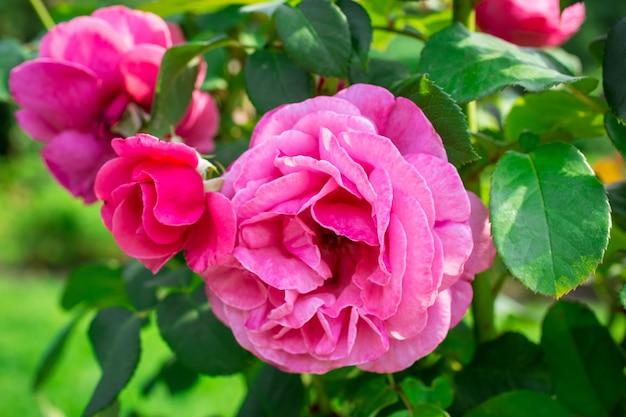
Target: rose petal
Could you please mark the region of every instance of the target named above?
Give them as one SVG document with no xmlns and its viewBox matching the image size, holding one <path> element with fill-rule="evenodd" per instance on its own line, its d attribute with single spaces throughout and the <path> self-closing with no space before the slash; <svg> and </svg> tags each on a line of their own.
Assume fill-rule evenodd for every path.
<svg viewBox="0 0 626 417">
<path fill-rule="evenodd" d="M 123 79 L 124 87 L 132 99 L 143 107 L 143 109 L 149 112 L 151 108 L 159 70 L 162 58 L 165 52 L 165 48 L 157 45 L 145 44 L 135 47 L 122 56 L 120 63 L 120 67 Z"/>
<path fill-rule="evenodd" d="M 211 96 L 205 92 L 195 90 L 192 94 L 192 101 L 185 114 L 175 129 L 176 135 L 180 136 L 186 144 L 196 149 L 202 153 L 209 153 L 213 151 L 215 147 L 213 139 L 218 131 L 220 119 L 217 107 Z"/>
<path fill-rule="evenodd" d="M 92 15 L 92 17 L 103 20 L 111 26 L 119 36 L 123 37 L 128 45 L 152 44 L 167 48 L 173 45 L 171 35 L 170 29 L 165 21 L 158 16 L 152 13 L 135 10 L 122 6 L 112 6 L 98 9 Z"/>
</svg>

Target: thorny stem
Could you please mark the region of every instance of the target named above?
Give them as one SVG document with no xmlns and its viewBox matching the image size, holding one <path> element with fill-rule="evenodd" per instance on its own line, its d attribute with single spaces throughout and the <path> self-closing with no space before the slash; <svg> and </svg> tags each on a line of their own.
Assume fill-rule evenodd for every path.
<svg viewBox="0 0 626 417">
<path fill-rule="evenodd" d="M 44 26 L 48 31 L 52 29 L 55 25 L 55 23 L 45 6 L 42 0 L 29 0 L 33 8 Z"/>
</svg>

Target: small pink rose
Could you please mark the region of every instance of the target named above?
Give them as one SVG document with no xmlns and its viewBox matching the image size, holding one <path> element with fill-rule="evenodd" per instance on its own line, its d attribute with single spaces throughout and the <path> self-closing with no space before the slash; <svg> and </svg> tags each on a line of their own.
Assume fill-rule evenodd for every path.
<svg viewBox="0 0 626 417">
<path fill-rule="evenodd" d="M 234 244 L 235 228 L 235 219 L 229 200 L 216 191 L 206 193 L 202 175 L 199 171 L 203 166 L 195 150 L 185 144 L 164 142 L 145 133 L 126 139 L 113 139 L 112 145 L 118 157 L 110 160 L 103 165 L 96 177 L 95 188 L 96 197 L 104 202 L 101 211 L 104 224 L 112 233 L 120 248 L 129 255 L 138 259 L 155 273 L 178 252 L 183 250 L 192 269 L 203 270 L 209 265 L 225 258 Z"/>
<path fill-rule="evenodd" d="M 56 26 L 41 39 L 39 58 L 24 63 L 13 69 L 9 81 L 10 90 L 16 102 L 21 108 L 16 114 L 19 125 L 35 139 L 45 143 L 43 158 L 56 179 L 74 195 L 82 197 L 86 203 L 95 201 L 93 186 L 95 175 L 102 163 L 116 155 L 110 145 L 112 138 L 120 136 L 119 123 L 132 118 L 135 122 L 126 124 L 135 128 L 132 134 L 141 127 L 142 117 L 149 116 L 161 60 L 167 48 L 183 41 L 181 29 L 167 23 L 154 14 L 129 9 L 123 6 L 113 6 L 96 10 L 91 16 L 81 16 Z M 204 152 L 213 150 L 213 138 L 219 124 L 219 113 L 209 94 L 197 92 L 193 96 L 185 118 L 177 128 L 180 138 Z M 200 78 L 204 76 L 206 63 L 201 62 Z"/>
<path fill-rule="evenodd" d="M 250 148 L 226 171 L 223 193 L 232 200 L 238 226 L 236 243 L 231 258 L 208 268 L 203 274 L 213 311 L 230 328 L 241 345 L 269 363 L 289 372 L 322 373 L 340 367 L 354 365 L 373 372 L 395 372 L 406 368 L 435 349 L 466 312 L 472 296 L 471 279 L 490 265 L 495 252 L 489 230 L 487 210 L 477 197 L 467 193 L 454 166 L 449 164 L 441 139 L 424 114 L 414 103 L 377 86 L 355 84 L 331 97 L 322 96 L 277 108 L 264 115 L 253 132 Z"/>
<path fill-rule="evenodd" d="M 501 38 L 517 45 L 529 47 L 551 47 L 558 46 L 564 43 L 576 33 L 585 19 L 585 8 L 584 3 L 580 2 L 567 7 L 561 13 L 559 0 L 483 0 L 476 8 L 476 19 L 478 27 L 484 32 Z"/>
</svg>

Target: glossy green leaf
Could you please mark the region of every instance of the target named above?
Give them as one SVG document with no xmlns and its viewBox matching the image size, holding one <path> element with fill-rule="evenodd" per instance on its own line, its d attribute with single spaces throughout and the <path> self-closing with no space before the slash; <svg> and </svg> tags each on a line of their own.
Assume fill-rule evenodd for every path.
<svg viewBox="0 0 626 417">
<path fill-rule="evenodd" d="M 611 141 L 617 150 L 621 153 L 622 157 L 626 158 L 626 125 L 622 123 L 611 113 L 607 113 L 604 120 L 604 125 Z"/>
<path fill-rule="evenodd" d="M 102 369 L 102 375 L 82 416 L 90 416 L 111 404 L 126 385 L 132 376 L 138 364 L 141 350 L 140 333 L 140 319 L 128 310 L 114 307 L 99 311 L 93 320 L 89 329 L 89 337 L 96 357 Z"/>
<path fill-rule="evenodd" d="M 425 45 L 417 72 L 428 74 L 431 79 L 459 102 L 466 102 L 489 96 L 510 85 L 518 85 L 532 92 L 542 91 L 560 83 L 571 83 L 581 80 L 582 78 L 561 73 L 554 68 L 554 64 L 538 51 L 521 48 L 495 37 L 481 33 L 469 32 L 463 25 L 455 24 L 433 35 Z"/>
<path fill-rule="evenodd" d="M 113 306 L 128 306 L 130 302 L 126 293 L 126 287 L 122 277 L 122 273 L 120 268 L 111 266 L 106 264 L 96 263 L 79 267 L 71 272 L 66 283 L 62 297 L 61 304 L 64 309 L 68 310 L 82 303 L 90 307 L 101 308 Z"/>
<path fill-rule="evenodd" d="M 62 356 L 68 340 L 77 323 L 84 316 L 83 311 L 72 318 L 53 339 L 44 353 L 34 373 L 33 390 L 39 390 L 49 377 L 57 365 Z"/>
<path fill-rule="evenodd" d="M 352 414 L 353 417 L 369 417 L 376 416 L 379 411 L 386 407 L 395 403 L 399 400 L 397 393 L 390 387 L 386 379 L 382 376 L 370 379 L 366 382 L 362 384 L 354 396 L 349 397 L 355 401 L 355 409 Z"/>
<path fill-rule="evenodd" d="M 435 405 L 445 409 L 451 405 L 453 398 L 453 388 L 449 380 L 442 376 L 437 376 L 432 382 L 431 386 L 427 386 L 420 380 L 414 377 L 407 377 L 399 384 L 412 406 L 417 406 L 421 404 L 428 404 Z"/>
<path fill-rule="evenodd" d="M 545 368 L 543 353 L 539 346 L 531 342 L 524 336 L 518 333 L 505 333 L 494 340 L 479 345 L 471 363 L 463 368 L 455 379 L 455 394 L 453 407 L 450 411 L 454 415 L 461 415 L 485 400 L 507 391 L 526 389 L 548 393 L 550 389 L 549 371 Z"/>
<path fill-rule="evenodd" d="M 293 374 L 285 373 L 265 363 L 249 386 L 247 395 L 237 415 L 239 417 L 300 417 L 303 409 L 305 398 L 305 390 L 298 374 Z"/>
<path fill-rule="evenodd" d="M 494 240 L 498 252 L 509 269 L 527 287 L 542 294 L 559 297 L 575 288 L 586 280 L 600 261 L 607 246 L 610 227 L 610 211 L 605 191 L 581 153 L 573 146 L 563 143 L 553 143 L 539 147 L 529 154 L 508 151 L 497 163 L 492 178 L 490 210 Z"/>
<path fill-rule="evenodd" d="M 8 87 L 8 81 L 10 70 L 24 61 L 27 57 L 27 53 L 21 42 L 13 38 L 4 38 L 0 40 L 0 64 L 0 101 L 8 101 L 11 97 Z"/>
<path fill-rule="evenodd" d="M 395 95 L 405 97 L 411 100 L 422 110 L 441 137 L 448 156 L 449 162 L 459 167 L 478 158 L 472 146 L 466 118 L 459 106 L 438 86 L 425 75 L 416 75 L 405 80 L 393 89 Z"/>
<path fill-rule="evenodd" d="M 349 60 L 352 49 L 349 26 L 346 17 L 336 5 L 329 0 L 304 0 L 295 8 L 282 5 L 275 11 L 276 27 L 287 53 L 292 60 L 305 69 L 320 75 L 346 78 Z"/>
<path fill-rule="evenodd" d="M 197 79 L 199 62 L 201 55 L 213 49 L 226 46 L 234 42 L 221 34 L 209 40 L 201 42 L 191 42 L 169 48 L 165 53 L 162 59 L 155 90 L 148 129 L 151 134 L 159 137 L 169 132 L 179 121 L 185 113 L 190 103 L 193 90 Z"/>
<path fill-rule="evenodd" d="M 258 50 L 248 57 L 244 72 L 246 87 L 250 100 L 260 113 L 264 113 L 283 104 L 299 102 L 311 97 L 313 87 L 311 75 L 292 62 L 284 53 L 267 50 Z"/>
<path fill-rule="evenodd" d="M 626 17 L 622 17 L 609 32 L 607 36 L 603 60 L 603 85 L 604 91 L 608 104 L 615 115 L 620 118 L 622 122 L 626 122 L 626 83 L 624 83 L 624 73 L 626 73 L 626 48 L 623 47 L 626 45 Z"/>
<path fill-rule="evenodd" d="M 131 304 L 136 311 L 140 311 L 147 310 L 155 306 L 158 302 L 156 294 L 155 288 L 148 284 L 157 277 L 138 261 L 135 260 L 128 263 L 121 274 L 126 285 L 126 290 Z M 162 274 L 160 270 L 158 274 Z"/>
<path fill-rule="evenodd" d="M 377 85 L 390 89 L 398 82 L 407 78 L 410 74 L 409 69 L 402 63 L 395 61 L 371 58 L 368 63 L 367 70 L 363 70 L 361 67 L 353 66 L 349 67 L 349 73 L 348 77 L 351 84 L 362 83 Z"/>
<path fill-rule="evenodd" d="M 613 340 L 608 330 L 599 323 L 591 310 L 581 304 L 561 301 L 555 304 L 548 312 L 543 323 L 541 344 L 545 352 L 547 362 L 551 371 L 554 391 L 559 402 L 565 405 L 577 415 L 592 417 L 607 416 L 616 405 L 624 393 L 625 381 L 623 370 L 626 363 L 623 353 Z"/>
<path fill-rule="evenodd" d="M 369 52 L 373 34 L 372 26 L 370 18 L 365 9 L 359 4 L 351 0 L 340 0 L 336 3 L 347 19 L 350 32 L 350 37 L 354 54 L 360 63 L 362 68 L 366 70 Z"/>
<path fill-rule="evenodd" d="M 233 336 L 231 331 L 216 318 L 210 309 L 205 293 L 204 287 L 200 286 L 191 294 L 175 293 L 169 294 L 157 307 L 157 320 L 160 332 L 162 337 L 184 365 L 197 372 L 212 375 L 226 375 L 238 372 L 245 368 L 249 360 L 249 354 L 238 345 Z"/>
<path fill-rule="evenodd" d="M 605 134 L 603 119 L 607 109 L 603 101 L 597 98 L 585 96 L 583 101 L 568 91 L 549 90 L 538 94 L 529 94 L 522 96 L 516 100 L 505 121 L 504 130 L 506 140 L 517 140 L 524 130 L 528 130 L 539 135 L 543 138 L 549 138 L 559 135 L 570 139 L 589 138 L 601 136 Z"/>
<path fill-rule="evenodd" d="M 553 399 L 548 394 L 540 392 L 525 390 L 507 392 L 491 398 L 464 415 L 464 417 L 526 417 L 530 416 L 535 417 L 575 417 L 573 413 Z"/>
<path fill-rule="evenodd" d="M 184 1 L 176 0 L 154 0 L 139 6 L 138 9 L 151 12 L 163 17 L 167 17 L 188 12 L 194 12 L 199 14 L 213 12 L 222 8 L 233 4 L 233 0 L 188 0 Z M 241 5 L 263 3 L 268 0 L 237 0 L 236 3 Z"/>
</svg>

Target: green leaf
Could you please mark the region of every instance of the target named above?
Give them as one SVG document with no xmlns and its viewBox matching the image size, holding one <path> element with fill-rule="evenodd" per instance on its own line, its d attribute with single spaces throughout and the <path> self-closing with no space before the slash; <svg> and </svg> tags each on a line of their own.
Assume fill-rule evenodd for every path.
<svg viewBox="0 0 626 417">
<path fill-rule="evenodd" d="M 179 121 L 185 113 L 190 103 L 198 73 L 198 67 L 202 54 L 216 48 L 222 47 L 232 44 L 232 40 L 223 35 L 219 35 L 209 40 L 202 42 L 191 42 L 180 45 L 174 46 L 166 50 L 161 63 L 155 90 L 148 129 L 153 135 L 160 137 L 169 132 Z"/>
<path fill-rule="evenodd" d="M 162 337 L 184 365 L 197 372 L 212 375 L 229 375 L 243 370 L 248 363 L 249 354 L 241 348 L 234 338 L 231 331 L 218 320 L 211 311 L 206 298 L 204 287 L 200 286 L 191 294 L 171 293 L 159 305 L 157 309 L 157 321 Z"/>
<path fill-rule="evenodd" d="M 448 413 L 442 409 L 438 407 L 431 404 L 422 404 L 413 408 L 412 412 L 407 410 L 403 410 L 397 411 L 386 417 L 450 417 Z"/>
<path fill-rule="evenodd" d="M 350 32 L 350 37 L 354 54 L 360 63 L 361 68 L 367 69 L 368 56 L 373 35 L 371 20 L 365 9 L 359 4 L 351 0 L 340 0 L 336 3 L 347 19 Z"/>
<path fill-rule="evenodd" d="M 606 35 L 601 35 L 590 42 L 588 49 L 591 54 L 598 65 L 602 65 L 604 57 L 605 50 L 607 37 Z"/>
<path fill-rule="evenodd" d="M 462 369 L 455 379 L 456 388 L 453 408 L 450 412 L 454 415 L 460 415 L 483 401 L 507 391 L 526 389 L 548 393 L 550 389 L 549 375 L 544 363 L 543 353 L 540 347 L 518 333 L 505 333 L 495 340 L 479 345 L 471 363 Z"/>
<path fill-rule="evenodd" d="M 185 391 L 193 386 L 199 378 L 199 374 L 184 365 L 175 357 L 174 357 L 164 363 L 155 375 L 145 384 L 142 390 L 142 395 L 148 395 L 158 382 L 164 382 L 172 395 Z"/>
<path fill-rule="evenodd" d="M 102 370 L 102 375 L 82 416 L 90 416 L 111 404 L 126 385 L 132 376 L 138 364 L 141 350 L 140 335 L 140 319 L 128 310 L 114 307 L 99 311 L 93 320 L 89 329 L 89 336 L 94 352 Z"/>
<path fill-rule="evenodd" d="M 413 101 L 424 113 L 442 139 L 450 163 L 458 167 L 478 159 L 477 155 L 472 146 L 466 118 L 459 106 L 438 86 L 425 75 L 415 75 L 405 80 L 393 89 L 395 95 L 405 97 Z"/>
<path fill-rule="evenodd" d="M 260 113 L 264 113 L 283 104 L 299 102 L 311 97 L 313 85 L 309 73 L 297 66 L 283 53 L 266 50 L 258 50 L 249 56 L 244 71 L 244 77 L 249 98 Z"/>
<path fill-rule="evenodd" d="M 248 149 L 249 145 L 249 139 L 243 138 L 238 138 L 240 139 L 225 141 L 218 141 L 216 147 L 215 156 L 215 160 L 220 162 L 219 163 L 223 166 L 227 167 L 233 162 L 244 152 Z"/>
<path fill-rule="evenodd" d="M 622 352 L 612 339 L 608 329 L 600 325 L 593 313 L 584 305 L 561 301 L 555 304 L 548 312 L 543 323 L 541 344 L 545 352 L 547 362 L 551 371 L 554 390 L 558 400 L 576 414 L 591 417 L 606 416 L 616 405 L 624 393 L 624 378 L 623 369 L 626 363 Z"/>
<path fill-rule="evenodd" d="M 398 395 L 389 385 L 384 377 L 380 376 L 381 377 L 373 378 L 363 384 L 357 392 L 352 398 L 355 403 L 355 410 L 351 415 L 354 417 L 371 417 L 376 416 L 378 412 L 384 408 L 397 402 L 398 400 Z"/>
<path fill-rule="evenodd" d="M 462 321 L 453 328 L 449 330 L 447 335 L 443 342 L 437 347 L 436 352 L 437 353 L 457 361 L 464 365 L 467 365 L 473 357 L 476 349 L 474 334 L 468 325 L 463 321 Z"/>
<path fill-rule="evenodd" d="M 529 154 L 508 151 L 497 163 L 492 178 L 490 210 L 494 240 L 498 252 L 513 275 L 531 290 L 558 298 L 584 282 L 600 261 L 607 246 L 610 227 L 610 211 L 605 191 L 582 155 L 575 147 L 564 143 L 553 143 L 539 147 Z"/>
<path fill-rule="evenodd" d="M 14 38 L 4 38 L 0 40 L 0 61 L 0 101 L 6 101 L 10 100 L 11 96 L 8 86 L 9 73 L 11 69 L 25 61 L 27 57 L 27 53 L 21 42 Z"/>
<path fill-rule="evenodd" d="M 626 43 L 626 17 L 622 17 L 609 32 L 607 36 L 605 49 L 603 59 L 603 86 L 605 95 L 610 108 L 616 116 L 620 118 L 622 122 L 626 122 L 626 83 L 624 83 L 624 74 L 626 71 L 626 48 L 623 47 Z"/>
<path fill-rule="evenodd" d="M 416 406 L 423 404 L 429 404 L 438 406 L 445 409 L 451 405 L 453 398 L 453 389 L 449 380 L 442 376 L 437 376 L 432 382 L 431 387 L 427 386 L 420 380 L 414 377 L 408 377 L 403 380 L 400 385 L 411 405 Z"/>
<path fill-rule="evenodd" d="M 148 285 L 156 276 L 149 270 L 144 267 L 139 261 L 133 260 L 123 269 L 122 276 L 126 286 L 127 294 L 133 308 L 137 311 L 141 311 L 150 309 L 156 305 L 158 301 L 156 295 L 155 288 Z M 163 273 L 159 271 L 158 275 Z"/>
<path fill-rule="evenodd" d="M 151 279 L 147 282 L 145 282 L 145 287 L 163 287 L 183 289 L 189 288 L 192 282 L 193 273 L 186 265 L 178 268 L 170 270 L 162 269 Z"/>
<path fill-rule="evenodd" d="M 409 77 L 410 73 L 406 65 L 396 61 L 372 58 L 369 61 L 366 72 L 360 67 L 354 66 L 350 66 L 349 71 L 349 80 L 351 84 L 362 83 L 377 85 L 390 89 L 396 83 Z"/>
<path fill-rule="evenodd" d="M 249 386 L 248 393 L 237 415 L 239 417 L 300 417 L 304 405 L 305 395 L 305 391 L 299 375 L 285 373 L 265 363 Z"/>
<path fill-rule="evenodd" d="M 626 158 L 626 125 L 622 123 L 611 113 L 607 113 L 604 120 L 604 125 L 611 141 L 617 150 L 621 153 L 622 157 Z"/>
<path fill-rule="evenodd" d="M 69 277 L 66 283 L 62 297 L 61 304 L 64 309 L 69 310 L 79 304 L 84 303 L 87 307 L 101 308 L 113 306 L 129 306 L 129 301 L 126 292 L 126 287 L 122 277 L 122 273 L 120 268 L 100 263 L 95 263 L 80 267 L 71 272 Z"/>
<path fill-rule="evenodd" d="M 305 69 L 320 75 L 346 78 L 349 60 L 352 49 L 349 26 L 346 17 L 336 5 L 329 0 L 303 0 L 296 9 L 285 5 L 278 7 L 274 15 L 276 20 L 276 27 L 287 53 L 292 60 Z"/>
<path fill-rule="evenodd" d="M 418 72 L 428 74 L 430 78 L 452 96 L 457 102 L 466 102 L 489 96 L 510 85 L 518 85 L 532 92 L 542 91 L 560 83 L 572 83 L 584 78 L 563 74 L 554 68 L 554 63 L 538 51 L 521 48 L 495 37 L 481 33 L 470 32 L 463 26 L 457 23 L 437 33 L 430 38 L 422 52 Z"/>
<path fill-rule="evenodd" d="M 139 6 L 138 9 L 151 12 L 163 17 L 167 17 L 188 12 L 194 12 L 198 14 L 213 12 L 225 7 L 233 4 L 233 0 L 188 0 L 184 1 L 176 0 L 154 0 Z M 236 3 L 240 5 L 263 3 L 268 0 L 237 0 Z"/>
<path fill-rule="evenodd" d="M 606 186 L 609 201 L 611 208 L 612 214 L 617 224 L 625 230 L 626 230 L 626 182 L 618 182 Z"/>
<path fill-rule="evenodd" d="M 32 389 L 35 391 L 39 390 L 49 377 L 57 365 L 67 344 L 68 339 L 79 320 L 84 316 L 84 310 L 83 310 L 69 321 L 54 338 L 45 351 L 35 371 Z"/>
<path fill-rule="evenodd" d="M 517 140 L 524 130 L 528 130 L 539 135 L 544 139 L 552 137 L 559 134 L 570 139 L 589 138 L 604 136 L 605 132 L 603 122 L 603 116 L 607 109 L 603 101 L 597 98 L 585 96 L 585 101 L 566 91 L 549 90 L 538 94 L 529 94 L 522 96 L 516 100 L 505 121 L 504 132 L 506 140 Z"/>
<path fill-rule="evenodd" d="M 537 417 L 575 417 L 574 414 L 565 408 L 547 394 L 540 392 L 523 390 L 507 392 L 491 398 L 463 416 L 466 417 L 526 417 L 530 416 Z"/>
<path fill-rule="evenodd" d="M 624 285 L 621 290 L 620 293 L 619 298 L 620 296 L 620 301 L 623 307 L 626 308 L 626 285 Z"/>
</svg>

